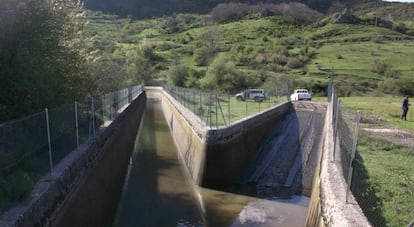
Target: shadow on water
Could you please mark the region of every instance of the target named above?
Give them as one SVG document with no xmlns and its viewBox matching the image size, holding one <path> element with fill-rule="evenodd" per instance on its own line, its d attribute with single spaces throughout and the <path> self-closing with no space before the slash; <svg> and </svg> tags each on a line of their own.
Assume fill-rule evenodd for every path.
<svg viewBox="0 0 414 227">
<path fill-rule="evenodd" d="M 202 226 L 203 221 L 197 205 L 191 195 L 191 186 L 183 173 L 178 159 L 177 152 L 168 127 L 164 118 L 161 110 L 156 110 L 161 106 L 148 101 L 144 118 L 143 128 L 137 140 L 125 183 L 123 194 L 118 206 L 118 210 L 115 219 L 114 226 L 124 227 L 129 226 Z"/>
</svg>

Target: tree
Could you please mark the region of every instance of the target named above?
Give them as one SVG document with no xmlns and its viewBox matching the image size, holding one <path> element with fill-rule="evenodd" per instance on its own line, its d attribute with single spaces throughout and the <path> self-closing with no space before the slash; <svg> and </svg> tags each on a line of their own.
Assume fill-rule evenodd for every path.
<svg viewBox="0 0 414 227">
<path fill-rule="evenodd" d="M 80 51 L 83 44 L 82 31 L 84 23 L 82 3 L 69 0 L 24 0 L 20 1 L 12 0 L 2 0 L 0 11 L 0 105 L 0 121 L 6 120 L 42 110 L 46 107 L 53 107 L 80 97 L 93 90 L 90 86 L 86 72 L 85 56 Z"/>
<path fill-rule="evenodd" d="M 205 77 L 201 80 L 201 86 L 206 89 L 213 89 L 227 91 L 232 91 L 237 85 L 237 74 L 235 64 L 222 55 L 218 55 L 213 61 L 210 65 Z"/>
<path fill-rule="evenodd" d="M 199 38 L 200 40 L 198 44 L 199 48 L 197 48 L 194 52 L 194 57 L 193 57 L 196 64 L 200 66 L 204 66 L 208 65 L 215 56 L 219 50 L 219 46 L 218 43 L 220 39 L 219 32 L 216 27 L 209 27 Z"/>
<path fill-rule="evenodd" d="M 186 80 L 189 75 L 189 69 L 187 66 L 180 64 L 179 65 L 175 65 L 171 66 L 168 72 L 168 75 L 169 83 L 175 86 L 180 86 L 182 87 L 186 85 Z"/>
</svg>

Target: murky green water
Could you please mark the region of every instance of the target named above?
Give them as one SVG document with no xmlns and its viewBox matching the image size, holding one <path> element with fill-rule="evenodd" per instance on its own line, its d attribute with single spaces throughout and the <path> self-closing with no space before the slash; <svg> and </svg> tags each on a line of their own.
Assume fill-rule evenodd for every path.
<svg viewBox="0 0 414 227">
<path fill-rule="evenodd" d="M 114 225 L 119 227 L 136 226 L 203 226 L 202 216 L 197 202 L 193 199 L 192 192 L 192 185 L 186 178 L 178 158 L 178 154 L 167 124 L 162 113 L 161 107 L 159 103 L 152 103 L 149 99 L 144 117 L 141 132 L 136 144 L 125 185 L 123 195 L 120 201 Z"/>
<path fill-rule="evenodd" d="M 149 98 L 140 135 L 137 139 L 136 145 L 131 161 L 127 178 L 125 183 L 123 195 L 119 203 L 118 211 L 115 218 L 114 226 L 118 227 L 141 226 L 158 226 L 162 227 L 177 226 L 209 226 L 213 227 L 230 226 L 304 226 L 308 203 L 308 199 L 304 197 L 296 197 L 289 200 L 264 200 L 253 197 L 196 187 L 188 180 L 178 157 L 177 151 L 161 109 L 161 105 Z"/>
</svg>

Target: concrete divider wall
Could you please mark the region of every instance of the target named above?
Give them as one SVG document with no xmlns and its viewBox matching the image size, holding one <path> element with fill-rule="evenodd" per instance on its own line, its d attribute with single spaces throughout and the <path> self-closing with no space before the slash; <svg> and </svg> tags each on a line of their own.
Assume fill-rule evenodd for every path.
<svg viewBox="0 0 414 227">
<path fill-rule="evenodd" d="M 275 127 L 289 111 L 294 111 L 292 104 L 287 102 L 267 110 L 224 128 L 209 130 L 207 134 L 205 167 L 203 177 L 202 186 L 212 188 L 219 189 L 233 185 L 238 182 L 240 177 L 253 157 L 259 149 L 261 145 L 268 137 Z"/>
<path fill-rule="evenodd" d="M 334 137 L 332 121 L 333 109 L 332 103 L 330 103 L 328 110 L 327 108 L 326 131 L 325 139 L 321 161 L 321 167 L 319 173 L 320 192 L 319 197 L 321 219 L 320 223 L 322 223 L 326 226 L 336 226 L 340 227 L 345 226 L 372 226 L 363 213 L 352 193 L 349 193 L 348 203 L 346 202 L 346 198 L 348 186 L 345 180 L 340 160 L 333 161 Z"/>
<path fill-rule="evenodd" d="M 205 187 L 216 188 L 220 188 L 234 184 L 253 156 L 258 150 L 261 144 L 267 137 L 284 115 L 289 111 L 293 111 L 293 107 L 291 103 L 287 102 L 225 127 L 219 128 L 209 128 L 196 116 L 160 88 L 152 88 L 146 87 L 146 93 L 159 93 L 162 104 L 163 111 L 181 156 L 195 184 Z"/>
<path fill-rule="evenodd" d="M 321 203 L 320 193 L 321 195 L 321 186 L 320 182 L 321 180 L 320 176 L 324 154 L 325 144 L 327 140 L 326 136 L 327 134 L 328 127 L 332 120 L 329 110 L 330 106 L 328 104 L 327 113 L 325 116 L 325 121 L 323 133 L 324 137 L 322 140 L 321 146 L 318 159 L 318 163 L 316 167 L 313 181 L 312 186 L 313 184 L 312 191 L 310 201 L 308 206 L 308 210 L 306 219 L 305 226 L 314 227 L 321 227 L 325 226 L 322 216 Z"/>
<path fill-rule="evenodd" d="M 39 181 L 29 198 L 21 204 L 10 210 L 0 217 L 0 226 L 111 226 L 116 207 L 122 188 L 129 161 L 145 106 L 146 98 L 145 93 L 142 93 L 122 112 L 114 122 L 90 141 L 81 145 L 79 149 L 73 151 L 56 166 L 52 177 L 46 176 Z"/>
<path fill-rule="evenodd" d="M 294 110 L 292 103 L 288 102 L 226 127 L 216 129 L 205 126 L 196 116 L 167 94 L 163 92 L 163 109 L 180 152 L 196 184 L 206 187 L 216 188 L 225 187 L 234 183 L 247 163 L 258 149 L 261 143 L 286 113 Z M 341 172 L 341 167 L 337 164 L 332 162 L 333 139 L 332 118 L 332 108 L 330 104 L 325 116 L 324 140 L 321 144 L 321 150 L 318 164 L 315 174 L 310 204 L 305 226 L 371 226 L 351 194 L 349 203 L 345 203 L 346 183 Z"/>
<path fill-rule="evenodd" d="M 205 157 L 205 148 L 206 130 L 204 124 L 200 121 L 198 117 L 184 107 L 160 88 L 150 88 L 146 87 L 147 94 L 158 94 L 160 99 L 164 115 L 171 131 L 171 133 L 178 149 L 180 155 L 187 168 L 189 175 L 192 177 L 193 181 L 196 185 L 200 185 L 202 177 Z"/>
</svg>

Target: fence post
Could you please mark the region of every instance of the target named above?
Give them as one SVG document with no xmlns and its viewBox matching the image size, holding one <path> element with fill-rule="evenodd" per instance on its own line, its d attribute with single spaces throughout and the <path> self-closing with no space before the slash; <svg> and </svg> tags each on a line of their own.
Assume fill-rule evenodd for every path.
<svg viewBox="0 0 414 227">
<path fill-rule="evenodd" d="M 210 93 L 209 96 L 209 115 L 208 113 L 209 119 L 209 124 L 211 128 L 212 126 L 212 93 Z"/>
<path fill-rule="evenodd" d="M 200 105 L 199 109 L 201 109 L 199 111 L 201 115 L 204 113 L 202 103 L 202 94 L 200 89 L 199 94 L 199 99 Z"/>
<path fill-rule="evenodd" d="M 340 100 L 337 98 L 333 98 L 332 100 L 332 104 L 335 111 L 334 114 L 334 126 L 333 130 L 334 134 L 334 144 L 333 157 L 333 161 L 337 160 L 336 159 L 336 147 L 337 143 L 338 127 L 338 121 L 340 109 Z"/>
<path fill-rule="evenodd" d="M 78 104 L 75 100 L 75 116 L 76 132 L 77 148 L 78 150 L 79 148 L 79 130 L 78 115 Z"/>
<path fill-rule="evenodd" d="M 223 119 L 224 125 L 228 126 L 227 125 L 226 120 L 225 121 L 225 116 L 223 110 L 223 109 L 220 103 L 220 100 L 217 94 L 216 95 L 216 110 L 218 105 L 219 110 L 220 108 L 221 115 Z M 218 116 L 218 113 L 216 113 L 216 116 Z M 217 122 L 217 119 L 216 120 Z"/>
<path fill-rule="evenodd" d="M 231 109 L 230 105 L 231 103 L 231 97 L 229 93 L 228 96 L 228 121 L 230 125 L 231 123 L 231 114 L 230 113 Z"/>
<path fill-rule="evenodd" d="M 218 128 L 218 96 L 216 93 L 215 101 L 216 99 L 215 103 L 215 107 L 216 111 L 215 110 L 216 114 L 216 128 Z"/>
<path fill-rule="evenodd" d="M 248 116 L 248 107 L 247 100 L 245 100 L 245 117 Z"/>
<path fill-rule="evenodd" d="M 94 110 L 94 101 L 92 96 L 91 98 L 90 114 L 89 131 L 89 139 L 91 139 L 91 134 L 94 135 L 95 135 L 95 127 Z"/>
<path fill-rule="evenodd" d="M 287 101 L 290 101 L 290 96 L 289 91 L 290 93 L 290 80 L 287 80 L 287 89 L 286 93 L 287 97 Z"/>
<path fill-rule="evenodd" d="M 278 101 L 278 90 L 276 85 L 275 87 L 275 103 L 279 102 Z"/>
<path fill-rule="evenodd" d="M 51 145 L 50 130 L 49 119 L 48 110 L 49 109 L 45 108 L 46 121 L 47 133 L 48 141 L 49 157 L 50 173 L 51 177 L 53 177 L 53 163 L 52 154 Z"/>
<path fill-rule="evenodd" d="M 102 120 L 104 127 L 105 125 L 105 121 L 106 123 L 105 116 L 105 95 L 102 95 Z"/>
<path fill-rule="evenodd" d="M 195 92 L 194 89 L 191 90 L 192 94 L 192 100 L 193 104 L 192 102 L 193 106 L 192 104 L 193 109 L 193 113 L 196 113 L 196 101 L 194 100 L 196 100 L 195 96 Z"/>
<path fill-rule="evenodd" d="M 347 184 L 348 190 L 347 188 L 346 199 L 346 203 L 348 203 L 349 191 L 350 193 L 351 188 L 351 184 L 353 168 L 353 164 L 355 156 L 356 149 L 358 137 L 359 127 L 360 120 L 361 116 L 361 112 L 359 111 L 357 111 L 357 116 L 355 129 L 353 141 L 353 146 L 351 152 L 351 157 L 349 165 Z"/>
</svg>

